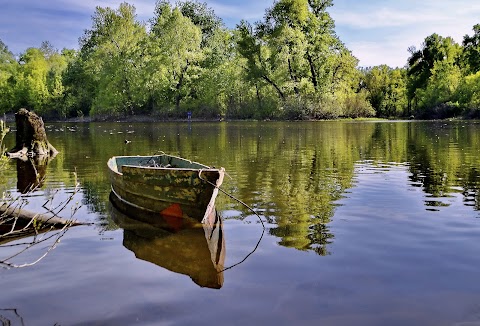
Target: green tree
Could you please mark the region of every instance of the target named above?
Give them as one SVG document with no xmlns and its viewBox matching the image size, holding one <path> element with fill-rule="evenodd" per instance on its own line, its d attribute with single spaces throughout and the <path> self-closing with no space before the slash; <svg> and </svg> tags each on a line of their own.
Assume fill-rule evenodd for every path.
<svg viewBox="0 0 480 326">
<path fill-rule="evenodd" d="M 0 113 L 8 112 L 14 109 L 15 105 L 15 77 L 17 73 L 18 69 L 18 64 L 13 53 L 9 51 L 7 46 L 0 40 Z"/>
<path fill-rule="evenodd" d="M 63 107 L 64 89 L 62 79 L 62 75 L 65 70 L 70 59 L 70 54 L 72 50 L 65 50 L 60 54 L 49 42 L 44 41 L 39 48 L 28 48 L 25 52 L 20 54 L 18 62 L 15 59 L 12 54 L 3 53 L 1 62 L 3 63 L 0 73 L 0 86 L 3 94 L 1 102 L 3 107 L 2 110 L 7 110 L 11 111 L 23 106 L 34 110 L 43 115 L 57 115 Z"/>
<path fill-rule="evenodd" d="M 238 81 L 242 81 L 241 73 L 242 67 L 239 65 L 240 59 L 235 51 L 234 44 L 233 33 L 224 26 L 223 22 L 206 3 L 201 3 L 194 1 L 186 1 L 176 4 L 183 16 L 189 18 L 194 25 L 201 29 L 202 41 L 200 46 L 202 54 L 202 59 L 197 63 L 200 67 L 198 77 L 195 82 L 189 84 L 190 91 L 189 97 L 186 98 L 184 104 L 195 114 L 207 117 L 225 116 L 229 107 L 237 96 L 238 92 Z"/>
<path fill-rule="evenodd" d="M 409 104 L 413 110 L 417 109 L 418 99 L 416 93 L 418 89 L 426 89 L 429 79 L 432 75 L 432 70 L 436 62 L 444 61 L 453 64 L 458 61 L 459 56 L 461 53 L 461 47 L 450 37 L 442 37 L 437 34 L 433 34 L 425 38 L 421 49 L 417 50 L 412 46 L 409 50 L 411 54 L 408 60 L 408 66 L 407 73 L 408 77 L 407 88 L 407 93 Z"/>
<path fill-rule="evenodd" d="M 167 1 L 158 1 L 155 11 L 155 17 L 152 22 L 149 44 L 149 57 L 150 59 L 148 71 L 151 72 L 151 92 L 154 99 L 160 105 L 169 105 L 174 104 L 175 108 L 175 114 L 179 114 L 181 101 L 191 96 L 192 85 L 196 80 L 201 72 L 201 68 L 200 63 L 203 59 L 203 54 L 201 48 L 202 36 L 200 28 L 196 26 L 188 17 L 183 16 L 179 8 L 172 8 Z"/>
<path fill-rule="evenodd" d="M 49 100 L 49 93 L 47 85 L 47 76 L 49 69 L 49 65 L 42 50 L 38 48 L 28 48 L 25 53 L 21 54 L 19 59 L 20 69 L 16 82 L 16 95 L 18 98 L 19 106 L 25 106 L 37 111 L 41 112 L 45 105 Z"/>
<path fill-rule="evenodd" d="M 224 28 L 223 21 L 214 13 L 213 9 L 209 8 L 206 3 L 201 3 L 197 1 L 182 1 L 176 4 L 183 16 L 189 18 L 193 24 L 201 29 L 202 37 L 202 47 L 212 46 L 208 44 L 210 40 L 214 37 L 218 30 Z"/>
<path fill-rule="evenodd" d="M 473 28 L 474 34 L 471 36 L 465 35 L 463 39 L 463 62 L 466 66 L 467 71 L 471 73 L 475 73 L 480 71 L 480 24 L 476 24 Z"/>
<path fill-rule="evenodd" d="M 73 54 L 74 50 L 63 49 L 61 53 L 57 51 L 48 55 L 47 60 L 49 67 L 46 81 L 49 94 L 49 100 L 47 104 L 47 107 L 42 109 L 42 112 L 50 111 L 51 115 L 59 116 L 65 118 L 67 115 L 65 105 L 65 86 L 63 82 L 63 75 L 67 68 L 69 63 L 73 60 Z"/>
<path fill-rule="evenodd" d="M 147 36 L 145 26 L 136 21 L 136 11 L 135 7 L 126 3 L 122 3 L 117 10 L 106 8 L 97 7 L 92 19 L 92 28 L 86 31 L 80 42 L 82 63 L 83 69 L 93 76 L 97 87 L 92 105 L 92 110 L 94 114 L 107 113 L 134 114 L 136 110 L 145 106 L 146 98 L 142 87 L 141 60 L 142 50 L 140 46 Z"/>
<path fill-rule="evenodd" d="M 239 52 L 246 60 L 246 64 L 245 68 L 247 73 L 248 79 L 254 83 L 260 82 L 265 83 L 274 89 L 281 100 L 285 100 L 285 93 L 275 75 L 277 71 L 277 63 L 267 43 L 260 38 L 260 34 L 256 32 L 251 24 L 245 21 L 243 21 L 237 26 L 238 34 L 237 43 Z"/>
<path fill-rule="evenodd" d="M 466 110 L 467 116 L 469 115 L 475 118 L 480 118 L 480 70 L 479 72 L 464 77 L 461 81 L 457 89 L 456 98 L 461 106 Z"/>
<path fill-rule="evenodd" d="M 381 65 L 379 66 L 371 67 L 363 70 L 362 85 L 360 85 L 368 91 L 368 99 L 379 117 L 390 117 L 401 116 L 405 114 L 407 106 L 406 87 L 406 74 L 404 69 L 393 69 L 386 65 Z"/>
<path fill-rule="evenodd" d="M 331 66 L 331 76 L 328 78 L 330 87 L 330 91 L 325 94 L 320 93 L 323 98 L 329 98 L 333 101 L 333 105 L 327 106 L 328 111 L 322 108 L 323 116 L 329 118 L 339 115 L 346 117 L 350 117 L 354 118 L 375 116 L 375 111 L 367 98 L 367 92 L 358 88 L 358 83 L 360 73 L 356 68 L 358 61 L 348 50 L 342 49 L 338 55 L 330 56 Z M 335 108 L 339 108 L 337 112 L 335 112 Z"/>
<path fill-rule="evenodd" d="M 215 32 L 209 39 L 208 45 L 202 49 L 204 58 L 201 64 L 202 68 L 196 81 L 192 86 L 193 95 L 191 100 L 191 104 L 196 112 L 204 116 L 224 116 L 240 101 L 239 94 L 247 92 L 248 85 L 243 80 L 244 71 L 242 65 L 244 61 L 235 51 L 233 42 L 233 36 L 231 32 L 224 28 L 218 28 Z"/>
<path fill-rule="evenodd" d="M 243 21 L 237 27 L 238 35 L 238 51 L 247 61 L 247 75 L 252 82 L 259 83 L 262 88 L 266 86 L 276 91 L 286 116 L 291 118 L 314 117 L 335 117 L 341 115 L 348 115 L 355 110 L 350 106 L 347 111 L 347 104 L 360 103 L 364 97 L 354 94 L 357 90 L 355 83 L 357 76 L 356 67 L 358 61 L 337 37 L 334 30 L 335 25 L 327 10 L 334 2 L 327 0 L 278 0 L 271 8 L 267 9 L 264 20 L 253 25 Z M 364 112 L 371 112 L 370 104 L 366 101 L 361 106 L 368 109 Z"/>
<path fill-rule="evenodd" d="M 64 112 L 67 117 L 85 116 L 89 114 L 93 104 L 93 102 L 96 97 L 98 80 L 91 70 L 88 63 L 88 57 L 80 52 L 74 54 L 62 76 L 62 82 L 65 88 Z"/>
<path fill-rule="evenodd" d="M 431 71 L 431 75 L 425 89 L 418 89 L 416 95 L 418 102 L 418 106 L 423 112 L 419 113 L 421 117 L 447 118 L 458 113 L 453 107 L 439 107 L 440 105 L 445 104 L 453 100 L 456 94 L 462 78 L 462 75 L 459 67 L 451 62 L 445 61 L 436 61 Z"/>
</svg>

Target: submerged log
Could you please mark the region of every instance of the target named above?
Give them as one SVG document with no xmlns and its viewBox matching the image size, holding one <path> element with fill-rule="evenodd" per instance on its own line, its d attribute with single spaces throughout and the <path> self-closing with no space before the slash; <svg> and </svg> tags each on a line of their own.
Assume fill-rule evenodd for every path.
<svg viewBox="0 0 480 326">
<path fill-rule="evenodd" d="M 53 214 L 38 214 L 28 210 L 11 207 L 4 203 L 5 204 L 0 204 L 0 246 L 10 242 L 41 234 L 50 232 L 56 230 L 62 230 L 67 229 L 73 226 L 83 225 L 87 225 L 90 223 L 85 223 L 74 220 L 68 220 L 57 216 Z M 0 266 L 5 263 L 0 256 Z M 33 240 L 35 241 L 42 242 L 42 240 Z M 29 246 L 33 245 L 33 242 L 29 245 Z"/>
<path fill-rule="evenodd" d="M 12 158 L 20 158 L 28 156 L 32 157 L 35 156 L 54 156 L 59 152 L 48 142 L 43 120 L 35 113 L 22 108 L 15 114 L 16 128 L 17 126 L 16 137 L 16 146 L 6 154 Z"/>
<path fill-rule="evenodd" d="M 6 217 L 14 217 L 19 219 L 28 223 L 33 220 L 45 225 L 56 225 L 60 226 L 69 225 L 73 226 L 78 225 L 85 225 L 89 223 L 80 222 L 76 220 L 70 220 L 51 214 L 47 213 L 43 214 L 39 214 L 25 209 L 20 209 L 16 207 L 10 207 L 6 204 L 2 204 L 0 207 L 0 219 Z"/>
</svg>

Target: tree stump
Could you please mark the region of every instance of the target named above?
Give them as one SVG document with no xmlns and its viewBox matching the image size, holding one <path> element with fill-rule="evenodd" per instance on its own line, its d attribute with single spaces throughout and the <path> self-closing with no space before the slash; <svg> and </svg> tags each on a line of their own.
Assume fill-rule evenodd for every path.
<svg viewBox="0 0 480 326">
<path fill-rule="evenodd" d="M 54 156 L 59 152 L 48 142 L 43 120 L 38 115 L 23 108 L 15 114 L 16 128 L 17 126 L 16 137 L 16 146 L 6 154 L 12 158 L 19 158 L 27 156 L 31 157 L 38 156 Z"/>
</svg>

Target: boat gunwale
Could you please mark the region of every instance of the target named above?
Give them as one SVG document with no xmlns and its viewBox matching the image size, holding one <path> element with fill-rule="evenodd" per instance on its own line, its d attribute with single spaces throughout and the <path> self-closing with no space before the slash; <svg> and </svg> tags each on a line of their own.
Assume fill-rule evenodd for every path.
<svg viewBox="0 0 480 326">
<path fill-rule="evenodd" d="M 182 168 L 162 167 L 150 167 L 133 165 L 124 164 L 126 165 L 122 165 L 122 167 L 136 168 L 140 169 L 155 170 L 168 170 L 187 171 L 198 171 L 217 172 L 223 170 L 225 169 L 223 168 L 210 168 L 206 169 L 200 168 L 194 169 L 196 168 Z"/>
<path fill-rule="evenodd" d="M 117 163 L 117 158 L 130 158 L 132 157 L 141 159 L 142 158 L 149 158 L 149 159 L 157 157 L 166 156 L 178 159 L 182 161 L 197 165 L 204 166 L 204 168 L 185 168 L 163 167 L 152 167 L 139 165 L 125 164 L 120 166 L 139 169 L 143 169 L 157 171 L 167 171 L 172 170 L 181 171 L 185 172 L 190 171 L 215 172 L 224 173 L 225 169 L 223 167 L 219 168 L 213 168 L 203 164 L 194 161 L 171 155 L 163 154 L 161 155 L 143 156 L 139 155 L 135 156 L 113 156 L 108 160 L 107 165 L 111 171 L 119 175 L 123 175 L 123 173 L 118 170 L 119 165 Z M 115 164 L 109 162 L 115 162 Z"/>
</svg>

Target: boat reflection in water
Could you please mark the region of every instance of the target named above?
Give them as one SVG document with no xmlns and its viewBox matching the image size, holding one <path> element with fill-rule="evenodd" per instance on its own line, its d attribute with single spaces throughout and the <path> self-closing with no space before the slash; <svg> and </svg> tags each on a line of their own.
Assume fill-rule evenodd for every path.
<svg viewBox="0 0 480 326">
<path fill-rule="evenodd" d="M 128 205 L 111 192 L 110 199 L 111 215 L 115 223 L 124 230 L 123 245 L 134 253 L 137 258 L 150 262 L 176 273 L 187 275 L 199 286 L 217 289 L 221 288 L 223 284 L 223 273 L 225 258 L 225 242 L 221 218 L 218 212 L 214 209 L 204 223 L 200 223 L 192 219 L 188 219 L 148 212 Z"/>
</svg>

